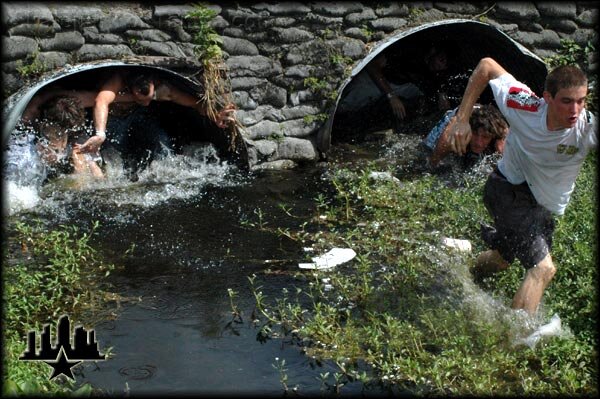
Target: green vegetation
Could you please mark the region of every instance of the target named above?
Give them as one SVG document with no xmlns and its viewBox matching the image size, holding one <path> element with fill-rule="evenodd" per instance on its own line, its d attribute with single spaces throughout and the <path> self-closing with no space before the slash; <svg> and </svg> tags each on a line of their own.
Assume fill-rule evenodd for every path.
<svg viewBox="0 0 600 399">
<path fill-rule="evenodd" d="M 4 262 L 3 312 L 2 329 L 4 336 L 4 356 L 3 395 L 30 395 L 34 394 L 89 395 L 92 391 L 91 386 L 86 385 L 73 392 L 74 386 L 70 380 L 59 384 L 57 380 L 49 381 L 50 369 L 44 362 L 25 362 L 17 360 L 26 348 L 24 337 L 30 330 L 41 331 L 44 324 L 54 324 L 61 315 L 65 314 L 80 322 L 87 312 L 103 303 L 105 293 L 101 290 L 100 281 L 114 269 L 114 265 L 105 263 L 90 245 L 90 240 L 99 224 L 95 223 L 89 233 L 82 233 L 75 227 L 62 226 L 55 230 L 49 231 L 39 221 L 31 224 L 19 222 L 14 226 L 15 236 L 9 245 L 15 253 L 9 258 L 17 260 L 11 264 Z M 8 254 L 4 253 L 4 260 L 9 259 Z"/>
<path fill-rule="evenodd" d="M 21 60 L 17 61 L 17 65 L 16 69 L 20 76 L 25 79 L 29 79 L 36 78 L 42 75 L 47 69 L 46 65 L 39 59 L 39 51 L 35 51 L 34 53 L 28 54 L 25 60 Z"/>
<path fill-rule="evenodd" d="M 183 17 L 192 23 L 190 28 L 193 33 L 192 43 L 195 43 L 195 51 L 199 59 L 206 63 L 213 59 L 222 59 L 222 52 L 220 47 L 222 43 L 221 37 L 215 31 L 210 24 L 217 14 L 217 12 L 198 2 L 191 11 Z"/>
<path fill-rule="evenodd" d="M 590 90 L 586 102 L 587 108 L 596 113 L 598 112 L 598 105 L 597 90 L 595 89 L 597 86 L 597 78 L 596 74 L 590 74 L 589 65 L 593 55 L 596 51 L 594 44 L 590 41 L 583 47 L 572 40 L 568 39 L 562 39 L 561 42 L 562 47 L 558 50 L 555 56 L 546 58 L 545 61 L 551 69 L 563 65 L 577 65 L 588 74 Z"/>
<path fill-rule="evenodd" d="M 374 181 L 368 176 L 376 167 L 372 164 L 354 169 L 340 169 L 332 173 L 332 191 L 316 198 L 316 213 L 312 221 L 280 233 L 322 253 L 336 246 L 353 248 L 359 254 L 354 260 L 333 270 L 298 273 L 299 287 L 285 289 L 279 298 L 266 298 L 256 275 L 249 279 L 256 301 L 259 338 L 285 337 L 302 346 L 307 355 L 321 361 L 332 361 L 340 370 L 335 376 L 322 375 L 322 388 L 342 393 L 345 384 L 358 381 L 366 387 L 380 387 L 393 392 L 408 392 L 426 395 L 597 395 L 597 353 L 595 347 L 597 300 L 595 289 L 597 281 L 595 234 L 597 191 L 596 153 L 592 153 L 585 162 L 567 212 L 559 221 L 554 239 L 553 255 L 559 270 L 544 297 L 538 322 L 548 322 L 553 313 L 559 314 L 567 335 L 542 339 L 533 349 L 518 342 L 532 331 L 524 314 L 509 309 L 511 300 L 523 277 L 524 269 L 517 264 L 476 284 L 468 271 L 476 254 L 485 248 L 479 233 L 479 221 L 490 222 L 482 203 L 483 177 L 466 175 L 459 187 L 451 186 L 434 176 L 426 175 L 406 178 L 399 183 L 391 181 Z M 442 247 L 439 242 L 442 236 L 470 239 L 474 252 L 466 255 Z"/>
</svg>

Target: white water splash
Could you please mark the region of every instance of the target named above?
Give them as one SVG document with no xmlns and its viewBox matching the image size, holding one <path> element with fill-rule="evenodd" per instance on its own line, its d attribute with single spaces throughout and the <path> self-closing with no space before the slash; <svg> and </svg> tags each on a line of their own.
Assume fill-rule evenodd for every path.
<svg viewBox="0 0 600 399">
<path fill-rule="evenodd" d="M 430 259 L 435 261 L 438 266 L 443 268 L 452 278 L 461 284 L 461 305 L 468 308 L 473 317 L 491 324 L 499 323 L 507 327 L 510 335 L 509 339 L 515 348 L 526 346 L 533 349 L 541 340 L 553 337 L 568 339 L 574 337 L 568 326 L 563 324 L 556 313 L 549 322 L 543 319 L 543 303 L 535 315 L 530 315 L 522 309 L 513 309 L 504 303 L 505 299 L 495 298 L 473 281 L 473 277 L 468 269 L 470 253 L 458 252 L 431 246 Z"/>
<path fill-rule="evenodd" d="M 225 162 L 221 162 L 214 146 L 209 143 L 191 145 L 183 149 L 182 154 L 169 153 L 161 158 L 153 160 L 146 169 L 140 172 L 136 182 L 130 181 L 123 170 L 123 163 L 120 157 L 110 154 L 105 165 L 105 179 L 96 179 L 86 176 L 62 175 L 42 185 L 43 177 L 32 160 L 40 161 L 35 158 L 35 153 L 31 156 L 33 143 L 26 145 L 10 147 L 11 156 L 6 158 L 13 161 L 5 166 L 5 171 L 12 167 L 13 173 L 6 175 L 5 182 L 9 193 L 4 211 L 11 215 L 30 210 L 53 213 L 58 216 L 78 200 L 84 202 L 79 206 L 92 206 L 96 203 L 114 205 L 118 208 L 126 208 L 130 206 L 149 208 L 174 199 L 183 200 L 201 195 L 208 185 L 228 186 L 236 183 L 232 181 L 231 174 L 237 168 Z M 32 170 L 36 173 L 23 174 L 23 170 Z M 23 186 L 18 182 L 27 182 Z"/>
<path fill-rule="evenodd" d="M 46 170 L 41 161 L 35 149 L 35 135 L 33 131 L 19 131 L 9 137 L 4 157 L 2 171 L 5 197 L 4 212 L 10 215 L 34 208 L 39 203 L 40 199 L 38 192 L 39 187 L 46 176 Z"/>
<path fill-rule="evenodd" d="M 28 209 L 32 209 L 37 206 L 40 201 L 40 196 L 39 198 L 37 187 L 33 186 L 22 186 L 13 181 L 7 181 L 5 187 L 6 200 L 4 203 L 4 214 L 12 215 Z"/>
</svg>

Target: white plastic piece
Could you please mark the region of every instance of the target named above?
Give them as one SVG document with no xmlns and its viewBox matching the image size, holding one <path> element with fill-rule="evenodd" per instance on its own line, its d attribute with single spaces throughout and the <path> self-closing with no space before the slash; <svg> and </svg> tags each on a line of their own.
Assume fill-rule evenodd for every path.
<svg viewBox="0 0 600 399">
<path fill-rule="evenodd" d="M 457 239 L 445 237 L 442 240 L 442 244 L 450 248 L 457 249 L 458 251 L 465 252 L 471 252 L 472 250 L 472 246 L 470 241 L 468 240 Z"/>
<path fill-rule="evenodd" d="M 381 172 L 373 171 L 369 173 L 369 178 L 376 181 L 392 181 L 395 183 L 400 183 L 400 180 L 389 172 Z"/>
<path fill-rule="evenodd" d="M 320 256 L 312 258 L 313 263 L 300 263 L 299 266 L 302 269 L 319 269 L 317 270 L 329 269 L 352 260 L 356 256 L 356 252 L 349 248 L 334 248 L 326 253 Z"/>
</svg>

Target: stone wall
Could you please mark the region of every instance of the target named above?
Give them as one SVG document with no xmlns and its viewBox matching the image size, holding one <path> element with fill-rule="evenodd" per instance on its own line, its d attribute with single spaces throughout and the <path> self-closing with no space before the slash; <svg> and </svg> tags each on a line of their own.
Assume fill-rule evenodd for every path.
<svg viewBox="0 0 600 399">
<path fill-rule="evenodd" d="M 244 133 L 251 165 L 261 167 L 285 167 L 319 159 L 315 136 L 338 89 L 350 70 L 379 42 L 394 33 L 429 22 L 458 18 L 473 19 L 491 24 L 542 58 L 555 55 L 564 38 L 583 46 L 596 39 L 598 8 L 591 2 L 466 2 L 462 3 L 412 2 L 311 2 L 270 2 L 208 4 L 218 14 L 211 24 L 221 38 L 239 120 L 245 127 Z M 193 7 L 187 4 L 95 2 L 19 3 L 2 3 L 2 78 L 5 97 L 16 91 L 38 72 L 55 70 L 70 65 L 110 59 L 123 59 L 140 56 L 190 65 L 197 63 L 193 41 L 194 27 L 185 16 Z"/>
</svg>

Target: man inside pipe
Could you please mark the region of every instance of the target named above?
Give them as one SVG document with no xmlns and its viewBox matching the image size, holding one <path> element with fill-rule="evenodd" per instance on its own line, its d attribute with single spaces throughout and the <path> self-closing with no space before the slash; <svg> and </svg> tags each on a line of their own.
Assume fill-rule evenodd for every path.
<svg viewBox="0 0 600 399">
<path fill-rule="evenodd" d="M 585 109 L 588 86 L 587 76 L 577 66 L 560 66 L 551 71 L 546 78 L 543 97 L 539 98 L 524 84 L 518 81 L 492 58 L 482 58 L 478 64 L 469 81 L 455 119 L 451 123 L 448 142 L 454 152 L 464 154 L 472 135 L 469 119 L 475 103 L 488 84 L 492 89 L 496 103 L 510 125 L 510 130 L 502 158 L 487 180 L 484 190 L 484 204 L 494 219 L 494 227 L 482 226 L 482 237 L 491 249 L 482 253 L 477 257 L 473 273 L 480 276 L 506 269 L 516 257 L 527 270 L 524 279 L 512 300 L 512 308 L 525 310 L 529 314 L 535 314 L 545 291 L 556 272 L 556 268 L 550 254 L 555 223 L 553 215 L 563 215 L 572 194 L 579 171 L 590 150 L 597 148 L 598 136 L 595 116 Z"/>
<path fill-rule="evenodd" d="M 166 133 L 160 127 L 153 114 L 146 109 L 152 101 L 170 101 L 180 105 L 192 108 L 202 115 L 207 115 L 205 105 L 195 96 L 182 90 L 152 74 L 139 73 L 134 71 L 128 74 L 121 72 L 113 73 L 102 85 L 95 99 L 94 114 L 94 126 L 96 134 L 84 143 L 76 146 L 77 150 L 83 153 L 98 151 L 106 139 L 107 127 L 112 142 L 121 153 L 128 153 L 133 150 L 135 158 L 132 167 L 143 166 L 138 163 L 147 163 L 155 153 L 168 146 Z M 225 128 L 235 121 L 233 114 L 235 110 L 234 104 L 228 104 L 216 114 L 215 124 L 220 128 Z M 137 107 L 126 109 L 121 109 L 109 118 L 109 108 L 122 95 L 132 95 L 136 104 L 145 108 Z"/>
<path fill-rule="evenodd" d="M 501 112 L 492 104 L 476 104 L 469 120 L 472 136 L 465 154 L 459 159 L 463 169 L 469 169 L 484 156 L 496 153 L 502 154 L 507 136 L 509 131 L 509 127 Z M 448 111 L 422 142 L 421 146 L 427 155 L 426 162 L 430 168 L 437 168 L 441 161 L 452 152 L 448 144 L 448 138 L 450 122 L 455 116 L 458 108 Z"/>
<path fill-rule="evenodd" d="M 408 54 L 402 51 L 389 50 L 379 54 L 350 82 L 338 106 L 339 115 L 336 119 L 336 130 L 344 131 L 344 137 L 351 140 L 360 139 L 366 133 L 391 127 L 397 132 L 403 131 L 403 125 L 408 121 L 432 112 L 444 111 L 457 106 L 460 100 L 459 96 L 464 88 L 467 75 L 459 72 L 458 47 L 449 42 L 437 42 L 433 43 L 423 43 L 415 47 L 427 49 L 423 54 Z"/>
<path fill-rule="evenodd" d="M 36 94 L 28 104 L 21 117 L 22 128 L 30 127 L 42 136 L 37 139 L 36 148 L 45 165 L 50 168 L 49 175 L 61 173 L 90 174 L 101 179 L 104 175 L 98 163 L 101 159 L 99 153 L 81 153 L 73 148 L 75 143 L 83 143 L 91 136 L 87 134 L 85 108 L 91 108 L 94 104 L 96 91 L 70 90 L 54 85 L 50 85 Z M 122 96 L 118 101 L 134 101 L 132 96 Z"/>
</svg>

